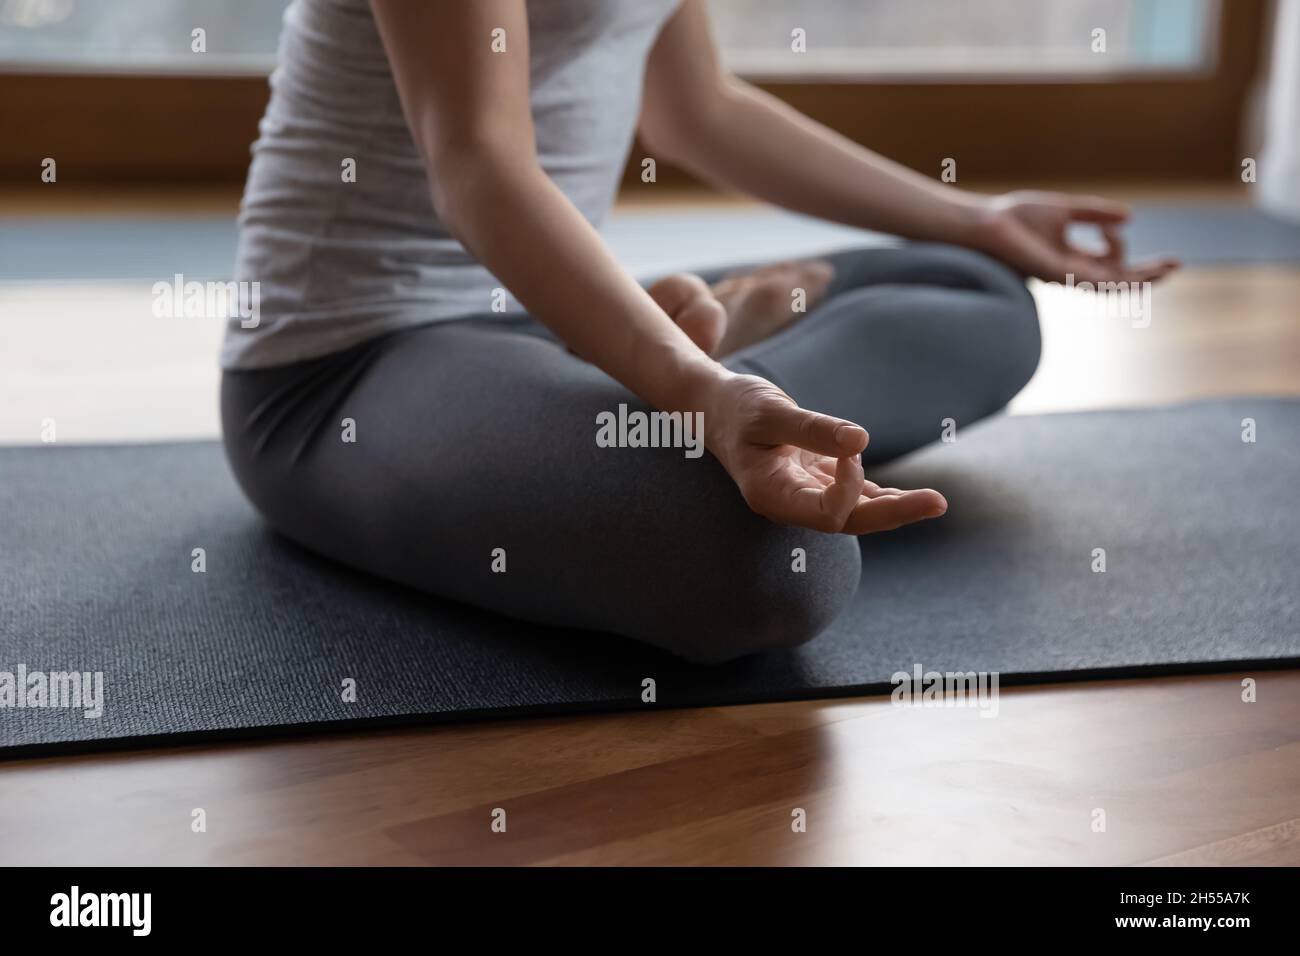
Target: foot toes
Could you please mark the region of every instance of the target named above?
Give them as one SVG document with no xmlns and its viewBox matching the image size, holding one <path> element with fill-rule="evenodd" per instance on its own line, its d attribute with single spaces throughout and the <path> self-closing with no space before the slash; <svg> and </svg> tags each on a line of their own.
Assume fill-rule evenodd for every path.
<svg viewBox="0 0 1300 956">
<path fill-rule="evenodd" d="M 724 335 L 727 322 L 727 314 L 722 304 L 706 292 L 704 296 L 693 298 L 674 316 L 674 320 L 686 335 L 704 352 L 711 355 L 715 352 Z"/>
<path fill-rule="evenodd" d="M 713 298 L 708 286 L 700 276 L 688 273 L 680 273 L 663 277 L 647 287 L 647 291 L 651 296 L 669 315 L 673 315 L 693 300 L 700 297 Z"/>
</svg>

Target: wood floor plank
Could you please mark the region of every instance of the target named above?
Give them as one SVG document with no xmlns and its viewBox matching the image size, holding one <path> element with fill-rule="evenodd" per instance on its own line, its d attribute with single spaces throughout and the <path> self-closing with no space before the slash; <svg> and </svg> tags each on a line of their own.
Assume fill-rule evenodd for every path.
<svg viewBox="0 0 1300 956">
<path fill-rule="evenodd" d="M 5 763 L 0 766 L 0 830 L 6 833 L 7 862 L 369 864 L 613 863 L 664 864 L 1050 864 L 1171 862 L 1300 862 L 1300 847 L 1283 824 L 1300 816 L 1300 670 L 1255 673 L 1259 701 L 1243 703 L 1238 674 L 1005 689 L 994 719 L 965 708 L 904 708 L 880 698 L 506 722 L 296 741 Z M 207 832 L 190 832 L 190 812 L 197 806 L 207 811 Z M 506 832 L 492 832 L 493 810 L 506 811 Z M 793 811 L 806 812 L 806 833 L 791 830 Z M 1093 832 L 1093 813 L 1105 810 L 1106 830 Z"/>
<path fill-rule="evenodd" d="M 757 730 L 712 710 L 673 710 L 648 715 L 616 714 L 599 717 L 485 723 L 341 737 L 0 763 L 0 830 L 22 834 L 10 847 L 10 861 L 39 862 L 58 845 L 82 864 L 165 859 L 177 862 L 264 862 L 263 840 L 270 837 L 312 846 L 382 829 L 427 813 L 430 805 L 445 811 L 482 802 L 485 792 L 500 799 L 761 738 Z M 195 807 L 207 812 L 208 832 L 192 835 L 189 824 Z"/>
<path fill-rule="evenodd" d="M 1148 861 L 1144 865 L 1157 866 L 1172 866 L 1271 865 L 1294 866 L 1300 857 L 1300 818 L 1293 818 L 1271 826 L 1233 835 L 1221 840 L 1179 853 Z"/>
</svg>

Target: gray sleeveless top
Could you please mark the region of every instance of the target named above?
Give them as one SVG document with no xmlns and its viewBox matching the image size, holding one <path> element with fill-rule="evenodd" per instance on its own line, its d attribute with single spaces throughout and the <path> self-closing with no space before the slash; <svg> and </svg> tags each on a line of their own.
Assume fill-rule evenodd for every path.
<svg viewBox="0 0 1300 956">
<path fill-rule="evenodd" d="M 269 106 L 261 122 L 242 203 L 235 279 L 257 285 L 258 318 L 230 319 L 220 360 L 224 368 L 267 367 L 324 355 L 401 327 L 492 311 L 494 290 L 502 285 L 440 225 L 432 205 L 428 178 L 406 124 L 368 0 L 295 0 L 286 11 Z M 589 221 L 598 226 L 614 199 L 639 112 L 645 59 L 659 31 L 679 0 L 527 0 L 532 107 L 540 165 Z M 507 296 L 508 311 L 519 307 Z"/>
</svg>

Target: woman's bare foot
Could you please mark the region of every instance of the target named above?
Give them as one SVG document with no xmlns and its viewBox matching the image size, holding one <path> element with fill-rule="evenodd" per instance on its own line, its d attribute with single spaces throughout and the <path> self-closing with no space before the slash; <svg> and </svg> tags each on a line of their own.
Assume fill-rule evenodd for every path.
<svg viewBox="0 0 1300 956">
<path fill-rule="evenodd" d="M 834 267 L 825 260 L 779 262 L 742 274 L 732 274 L 710 288 L 712 293 L 722 304 L 727 314 L 726 330 L 718 346 L 718 356 L 730 354 L 769 337 L 797 321 L 823 297 L 834 275 Z"/>
<path fill-rule="evenodd" d="M 699 348 L 707 354 L 714 356 L 725 332 L 728 319 L 724 306 L 716 299 L 703 279 L 693 274 L 679 273 L 659 280 L 647 288 L 650 295 Z"/>
<path fill-rule="evenodd" d="M 722 357 L 771 336 L 796 321 L 823 296 L 834 274 L 832 265 L 822 259 L 803 262 L 781 262 L 741 274 L 732 274 L 710 288 L 699 276 L 683 273 L 667 276 L 648 287 L 649 294 L 698 346 L 709 355 Z M 802 303 L 795 295 L 802 290 Z"/>
</svg>

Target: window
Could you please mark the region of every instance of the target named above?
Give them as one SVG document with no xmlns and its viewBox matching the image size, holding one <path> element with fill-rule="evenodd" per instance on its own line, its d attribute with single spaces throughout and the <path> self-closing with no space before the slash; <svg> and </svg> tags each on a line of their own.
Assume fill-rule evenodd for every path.
<svg viewBox="0 0 1300 956">
<path fill-rule="evenodd" d="M 758 0 L 711 0 L 710 9 L 716 34 L 730 68 L 741 74 L 775 79 L 797 77 L 854 79 L 884 75 L 1063 75 L 1101 76 L 1136 72 L 1191 71 L 1209 68 L 1214 4 L 1207 0 Z M 806 51 L 797 53 L 792 48 L 796 28 L 805 31 Z M 1095 31 L 1104 30 L 1104 50 L 1096 49 L 1101 38 Z"/>
<path fill-rule="evenodd" d="M 963 181 L 1133 177 L 1217 177 L 1234 175 L 1240 162 L 1236 141 L 1257 69 L 1270 0 L 707 0 L 725 60 L 803 112 L 897 160 L 935 175 L 945 157 L 960 157 Z M 68 175 L 82 181 L 241 181 L 268 93 L 267 81 L 287 0 L 0 0 L 0 127 L 11 134 L 0 152 L 0 181 L 31 183 L 44 157 L 58 156 Z M 806 53 L 793 53 L 791 30 L 806 30 Z M 206 53 L 191 53 L 192 30 L 203 28 Z M 1105 52 L 1094 52 L 1095 30 L 1105 30 Z"/>
<path fill-rule="evenodd" d="M 289 0 L 72 0 L 0 0 L 0 65 L 40 70 L 135 72 L 267 73 L 272 65 L 283 12 Z M 193 47 L 195 29 L 202 29 L 204 53 L 195 53 Z"/>
<path fill-rule="evenodd" d="M 708 0 L 714 26 L 730 67 L 742 74 L 759 77 L 858 78 L 889 75 L 1052 74 L 1110 75 L 1121 73 L 1207 69 L 1216 0 Z M 272 65 L 284 0 L 0 0 L 0 64 L 41 70 L 167 72 L 266 73 Z M 795 28 L 806 31 L 806 51 L 796 54 L 791 48 Z M 198 55 L 191 49 L 194 29 L 204 30 L 205 53 Z M 1094 30 L 1105 30 L 1105 52 L 1095 51 Z"/>
</svg>

